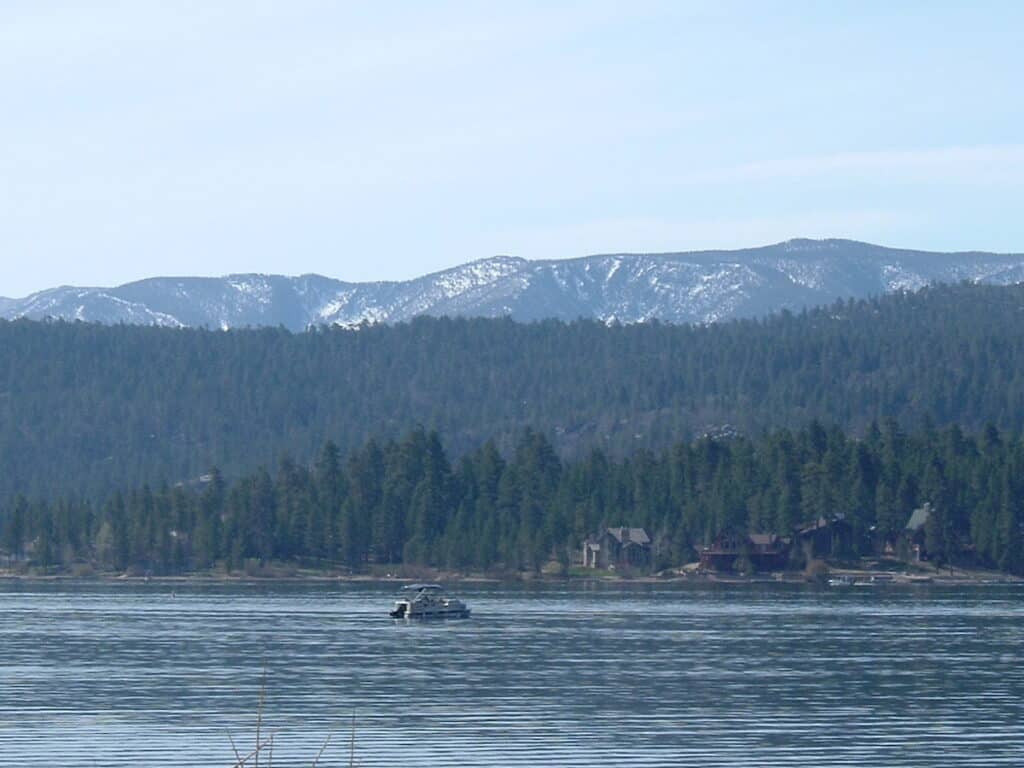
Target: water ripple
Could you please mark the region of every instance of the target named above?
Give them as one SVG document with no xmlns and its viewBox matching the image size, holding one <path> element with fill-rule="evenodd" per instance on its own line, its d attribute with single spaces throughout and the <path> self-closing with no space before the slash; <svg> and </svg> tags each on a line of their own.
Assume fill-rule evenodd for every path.
<svg viewBox="0 0 1024 768">
<path fill-rule="evenodd" d="M 77 583 L 0 583 L 0 765 L 25 766 L 231 765 L 230 732 L 244 752 L 252 748 L 261 677 L 268 670 L 265 728 L 275 733 L 275 765 L 308 765 L 328 734 L 334 734 L 320 765 L 347 765 L 353 712 L 357 762 L 363 766 L 808 766 L 1019 766 L 1024 764 L 1024 594 L 1016 588 L 862 590 L 854 594 L 786 585 L 704 588 L 665 586 L 477 586 L 458 590 L 475 610 L 469 621 L 417 624 L 387 620 L 391 586 L 363 584 L 124 585 Z"/>
</svg>

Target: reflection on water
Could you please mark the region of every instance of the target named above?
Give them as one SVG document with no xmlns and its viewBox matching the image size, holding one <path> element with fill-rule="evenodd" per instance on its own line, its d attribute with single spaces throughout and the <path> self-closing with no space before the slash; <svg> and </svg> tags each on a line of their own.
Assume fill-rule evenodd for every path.
<svg viewBox="0 0 1024 768">
<path fill-rule="evenodd" d="M 264 730 L 276 732 L 274 765 L 310 764 L 327 734 L 334 734 L 320 765 L 347 765 L 353 711 L 357 762 L 364 766 L 689 766 L 1024 766 L 1024 590 L 1017 587 L 962 589 L 888 587 L 843 591 L 797 586 L 461 586 L 457 591 L 473 608 L 472 620 L 411 624 L 387 618 L 394 586 L 361 584 L 145 585 L 0 583 L 0 766 L 226 765 L 234 763 L 229 731 L 246 753 L 252 746 L 263 665 L 268 675 Z"/>
</svg>

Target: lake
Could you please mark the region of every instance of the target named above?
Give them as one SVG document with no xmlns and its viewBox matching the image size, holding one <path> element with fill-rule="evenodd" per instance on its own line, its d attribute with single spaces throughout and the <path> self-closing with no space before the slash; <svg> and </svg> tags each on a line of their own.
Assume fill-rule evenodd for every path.
<svg viewBox="0 0 1024 768">
<path fill-rule="evenodd" d="M 471 604 L 474 617 L 463 621 L 408 623 L 387 618 L 396 585 L 360 583 L 145 583 L 0 581 L 0 766 L 231 766 L 235 760 L 229 733 L 243 755 L 253 748 L 264 667 L 266 675 L 263 734 L 274 733 L 273 765 L 310 765 L 329 735 L 319 766 L 348 766 L 350 748 L 361 766 L 1024 766 L 1024 589 L 1019 586 L 830 588 L 805 585 L 578 584 L 460 585 L 451 591 Z"/>
</svg>

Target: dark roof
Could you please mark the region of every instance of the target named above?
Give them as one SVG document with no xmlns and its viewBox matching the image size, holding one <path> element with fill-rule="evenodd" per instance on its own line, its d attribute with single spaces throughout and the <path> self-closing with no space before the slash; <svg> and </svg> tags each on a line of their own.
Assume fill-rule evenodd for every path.
<svg viewBox="0 0 1024 768">
<path fill-rule="evenodd" d="M 799 535 L 806 535 L 839 523 L 845 523 L 845 515 L 841 514 L 837 514 L 830 518 L 820 516 L 815 520 L 805 525 L 798 529 Z"/>
<path fill-rule="evenodd" d="M 643 545 L 650 543 L 650 539 L 644 528 L 610 527 L 607 531 L 622 544 L 632 543 Z"/>
</svg>

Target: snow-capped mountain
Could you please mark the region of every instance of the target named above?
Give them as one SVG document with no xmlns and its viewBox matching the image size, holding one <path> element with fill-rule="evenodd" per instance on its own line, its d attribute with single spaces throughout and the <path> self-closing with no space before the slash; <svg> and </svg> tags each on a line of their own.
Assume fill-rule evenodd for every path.
<svg viewBox="0 0 1024 768">
<path fill-rule="evenodd" d="M 362 322 L 398 322 L 420 315 L 509 316 L 517 320 L 595 318 L 608 322 L 708 322 L 818 305 L 840 298 L 869 296 L 896 290 L 913 290 L 933 282 L 971 281 L 1004 284 L 1024 282 L 1024 254 L 940 253 L 892 249 L 848 240 L 797 240 L 753 249 L 680 253 L 599 255 L 567 260 L 530 261 L 504 256 L 485 259 L 403 282 L 350 283 L 316 275 L 293 277 L 251 274 L 212 278 L 152 278 L 112 288 L 55 287 L 21 299 L 0 299 L 0 318 L 57 318 L 98 322 L 222 328 L 279 325 L 296 330 L 322 324 L 356 325 Z"/>
</svg>

